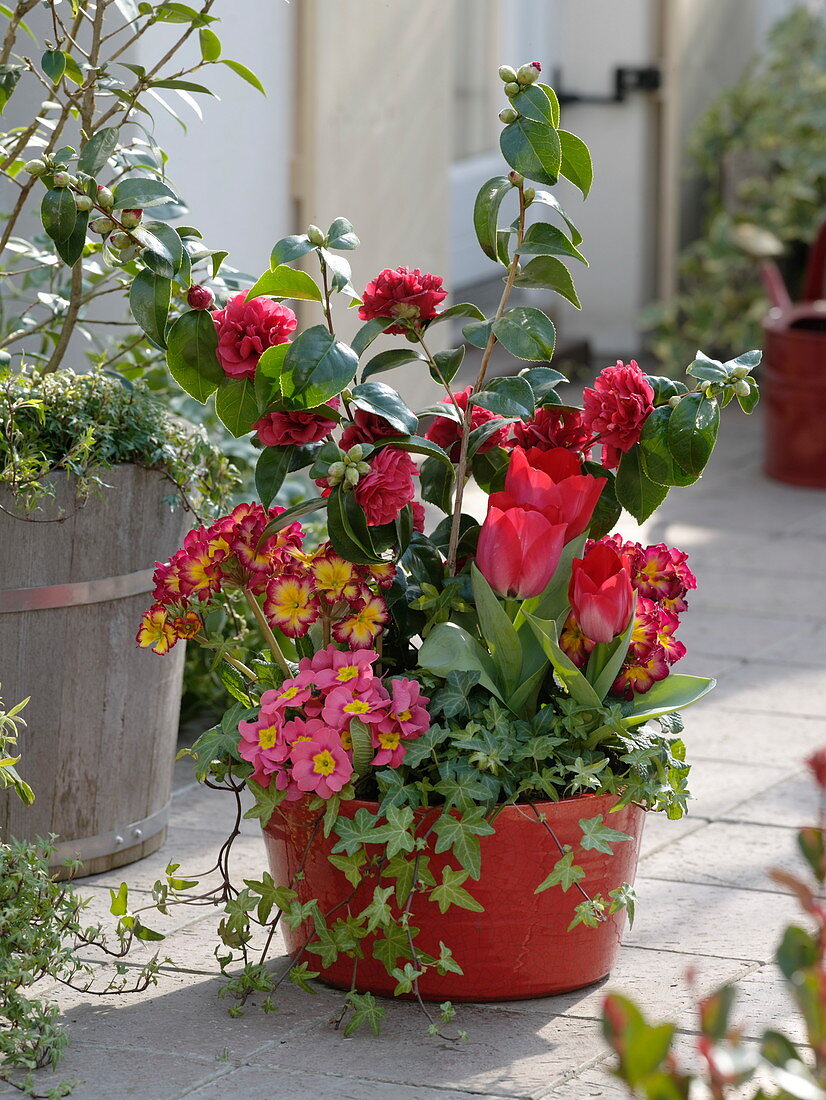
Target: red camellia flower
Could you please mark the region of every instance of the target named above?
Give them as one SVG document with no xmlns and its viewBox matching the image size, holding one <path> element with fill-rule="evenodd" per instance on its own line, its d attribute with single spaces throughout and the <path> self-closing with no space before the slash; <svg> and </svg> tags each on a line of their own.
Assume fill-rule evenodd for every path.
<svg viewBox="0 0 826 1100">
<path fill-rule="evenodd" d="M 266 298 L 256 298 L 249 302 L 245 301 L 247 292 L 242 292 L 229 300 L 225 308 L 212 314 L 218 338 L 217 357 L 224 372 L 231 378 L 253 378 L 261 355 L 269 347 L 287 342 L 296 327 L 297 319 L 293 311 L 287 307 Z"/>
<path fill-rule="evenodd" d="M 379 439 L 399 435 L 399 431 L 381 416 L 361 409 L 355 409 L 353 422 L 346 427 L 341 435 L 340 446 L 345 451 L 357 443 L 371 443 Z"/>
<path fill-rule="evenodd" d="M 592 437 L 598 435 L 603 446 L 603 464 L 612 469 L 619 464 L 618 452 L 627 452 L 639 439 L 645 421 L 653 409 L 654 391 L 635 361 L 626 365 L 618 360 L 616 366 L 604 368 L 597 378 L 593 389 L 585 388 L 583 395 L 584 410 L 582 418 L 583 424 Z"/>
<path fill-rule="evenodd" d="M 822 791 L 826 791 L 826 748 L 821 748 L 807 758 L 805 762 L 810 769 Z"/>
<path fill-rule="evenodd" d="M 559 447 L 578 452 L 586 459 L 590 457 L 591 448 L 587 445 L 593 434 L 582 425 L 582 413 L 577 409 L 542 406 L 537 409 L 533 418 L 526 423 L 518 421 L 513 424 L 513 442 L 524 449 L 537 448 L 547 450 Z"/>
<path fill-rule="evenodd" d="M 569 598 L 573 612 L 585 635 L 594 642 L 609 642 L 626 628 L 636 604 L 636 594 L 632 587 L 628 560 L 605 543 L 597 543 L 587 551 L 582 559 L 574 559 L 569 590 Z"/>
<path fill-rule="evenodd" d="M 517 507 L 502 510 L 491 503 L 479 536 L 476 557 L 476 565 L 495 591 L 506 597 L 524 599 L 536 596 L 544 590 L 558 565 L 564 543 L 566 524 L 552 525 L 541 512 Z"/>
<path fill-rule="evenodd" d="M 437 416 L 426 433 L 426 438 L 445 449 L 455 463 L 459 459 L 461 427 L 458 422 L 448 417 Z M 509 428 L 509 424 L 504 424 L 502 428 L 492 433 L 477 450 L 479 454 L 505 444 Z M 502 418 L 488 409 L 474 405 L 471 414 L 471 428 L 475 429 L 484 423 Z M 456 403 L 463 413 L 466 409 L 473 388 L 469 386 L 466 390 L 454 395 Z M 441 403 L 453 405 L 450 399 L 445 398 Z"/>
<path fill-rule="evenodd" d="M 579 461 L 573 453 L 562 448 L 544 451 L 534 448 L 527 451 L 514 447 L 505 481 L 504 490 L 490 495 L 490 504 L 500 509 L 519 507 L 540 511 L 551 524 L 566 524 L 565 543 L 569 542 L 587 528 L 606 480 L 582 473 Z"/>
<path fill-rule="evenodd" d="M 319 441 L 332 432 L 336 425 L 336 421 L 310 411 L 279 411 L 266 414 L 253 425 L 253 429 L 257 431 L 260 442 L 266 446 L 297 445 L 313 443 Z M 335 410 L 339 403 L 338 397 L 325 403 Z"/>
<path fill-rule="evenodd" d="M 391 522 L 416 495 L 412 478 L 418 473 L 417 467 L 406 452 L 390 445 L 378 450 L 369 460 L 371 471 L 360 478 L 354 490 L 355 499 L 364 511 L 368 525 L 375 526 Z"/>
<path fill-rule="evenodd" d="M 404 334 L 411 325 L 416 326 L 435 317 L 437 313 L 436 307 L 447 297 L 442 278 L 432 274 L 422 274 L 419 269 L 402 267 L 394 270 L 385 269 L 367 284 L 359 311 L 360 318 L 365 321 L 385 317 L 397 317 L 404 323 L 388 327 L 385 331 L 391 334 Z"/>
</svg>

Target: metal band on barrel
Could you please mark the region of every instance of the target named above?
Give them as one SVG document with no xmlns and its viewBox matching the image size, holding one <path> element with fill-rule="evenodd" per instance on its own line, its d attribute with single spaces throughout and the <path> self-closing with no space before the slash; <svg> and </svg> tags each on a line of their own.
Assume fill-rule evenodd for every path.
<svg viewBox="0 0 826 1100">
<path fill-rule="evenodd" d="M 138 572 L 107 578 L 48 586 L 17 589 L 0 589 L 0 613 L 60 608 L 93 604 L 148 593 L 153 589 L 153 569 L 146 569 Z"/>
<path fill-rule="evenodd" d="M 50 858 L 50 866 L 57 867 L 68 859 L 77 859 L 85 862 L 129 849 L 154 837 L 168 825 L 171 803 L 144 819 L 117 827 L 110 831 L 93 836 L 74 840 L 57 840 L 54 845 L 54 851 Z"/>
</svg>

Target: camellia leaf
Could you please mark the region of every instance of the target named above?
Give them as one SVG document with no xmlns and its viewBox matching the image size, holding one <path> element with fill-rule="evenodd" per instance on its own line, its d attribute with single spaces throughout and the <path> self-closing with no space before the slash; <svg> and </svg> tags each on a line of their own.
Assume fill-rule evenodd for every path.
<svg viewBox="0 0 826 1100">
<path fill-rule="evenodd" d="M 445 513 L 450 513 L 452 506 L 452 494 L 455 478 L 455 474 L 453 465 L 446 466 L 442 461 L 428 456 L 420 466 L 420 481 L 422 497 L 426 501 L 433 504 Z"/>
<path fill-rule="evenodd" d="M 582 235 L 565 212 L 556 197 L 550 192 L 537 190 L 534 197 L 532 205 L 538 203 L 548 206 L 555 210 L 560 217 L 565 221 L 569 228 L 573 244 L 577 247 L 582 241 Z"/>
<path fill-rule="evenodd" d="M 66 69 L 66 58 L 64 54 L 61 50 L 48 50 L 42 55 L 41 62 L 41 67 L 43 71 L 53 84 L 57 85 L 61 79 Z"/>
<path fill-rule="evenodd" d="M 263 295 L 291 299 L 321 302 L 323 297 L 320 289 L 309 274 L 282 264 L 264 273 L 247 293 L 247 301 Z"/>
<path fill-rule="evenodd" d="M 288 236 L 279 240 L 273 248 L 271 254 L 271 267 L 275 268 L 291 261 L 299 258 L 313 250 L 316 246 L 310 243 L 306 234 Z"/>
<path fill-rule="evenodd" d="M 255 394 L 253 379 L 227 379 L 219 388 L 216 395 L 215 410 L 219 418 L 234 437 L 238 438 L 248 433 L 259 416 L 258 404 Z"/>
<path fill-rule="evenodd" d="M 689 393 L 682 397 L 677 405 L 672 408 L 668 423 L 668 447 L 675 460 L 686 473 L 697 476 L 701 474 L 710 456 L 716 441 L 720 415 L 718 401 L 701 393 Z"/>
<path fill-rule="evenodd" d="M 471 345 L 480 349 L 485 349 L 490 338 L 493 326 L 493 321 L 483 321 L 470 324 L 463 327 L 462 331 L 465 338 Z"/>
<path fill-rule="evenodd" d="M 465 353 L 464 345 L 458 348 L 445 350 L 435 353 L 433 359 L 436 367 L 430 366 L 430 373 L 434 380 L 443 384 L 449 383 L 456 375 L 463 361 Z"/>
<path fill-rule="evenodd" d="M 351 343 L 352 349 L 359 358 L 369 345 L 390 326 L 394 323 L 394 318 L 375 318 L 365 323 L 356 334 Z"/>
<path fill-rule="evenodd" d="M 602 478 L 605 482 L 592 515 L 588 530 L 588 537 L 596 540 L 601 538 L 612 530 L 620 518 L 622 509 L 617 499 L 615 483 L 616 479 L 614 473 L 608 470 L 600 464 L 594 462 L 586 461 L 584 465 L 584 472 L 596 477 Z"/>
<path fill-rule="evenodd" d="M 285 357 L 281 374 L 281 388 L 286 403 L 295 409 L 305 409 L 321 405 L 335 396 L 351 383 L 358 367 L 358 358 L 352 348 L 340 341 L 322 325 L 317 325 L 303 331 L 289 347 Z"/>
<path fill-rule="evenodd" d="M 558 121 L 558 114 L 548 96 L 543 85 L 539 84 L 531 84 L 523 87 L 510 101 L 515 110 L 528 119 L 545 124 L 551 128 L 555 128 Z"/>
<path fill-rule="evenodd" d="M 184 251 L 182 241 L 173 227 L 163 222 L 153 220 L 144 222 L 132 231 L 133 235 L 144 245 L 143 260 L 156 274 L 171 278 L 179 271 L 184 260 Z"/>
<path fill-rule="evenodd" d="M 577 136 L 565 130 L 558 130 L 561 146 L 562 160 L 560 172 L 566 178 L 579 188 L 585 199 L 588 195 L 593 179 L 593 167 L 590 152 L 586 144 Z"/>
<path fill-rule="evenodd" d="M 89 212 L 78 212 L 73 230 L 68 238 L 62 241 L 54 241 L 55 249 L 66 264 L 71 267 L 81 258 L 86 242 L 86 237 L 89 218 Z"/>
<path fill-rule="evenodd" d="M 623 454 L 616 477 L 615 485 L 617 500 L 640 524 L 651 515 L 667 496 L 670 487 L 654 483 L 644 471 L 638 445 L 634 445 L 629 451 Z"/>
<path fill-rule="evenodd" d="M 536 405 L 544 404 L 547 398 L 552 396 L 556 400 L 552 403 L 561 403 L 555 392 L 556 388 L 559 384 L 568 382 L 567 377 L 560 372 L 548 367 L 535 367 L 522 369 L 518 376 L 525 378 L 529 383 L 533 391 Z"/>
<path fill-rule="evenodd" d="M 572 303 L 576 308 L 581 309 L 581 304 L 576 293 L 571 275 L 566 267 L 559 259 L 549 256 L 537 256 L 524 267 L 514 281 L 514 285 L 519 286 L 551 289 Z"/>
<path fill-rule="evenodd" d="M 557 131 L 548 123 L 537 122 L 523 116 L 503 128 L 500 137 L 500 150 L 510 167 L 528 179 L 543 184 L 552 186 L 557 183 L 562 157 L 560 140 Z"/>
<path fill-rule="evenodd" d="M 77 210 L 72 192 L 67 188 L 51 188 L 44 193 L 41 204 L 41 219 L 44 230 L 54 242 L 67 241 L 74 229 L 77 218 Z"/>
<path fill-rule="evenodd" d="M 491 379 L 486 389 L 473 396 L 473 403 L 505 417 L 513 418 L 518 417 L 528 421 L 535 413 L 533 391 L 527 380 L 519 376 L 504 376 Z"/>
<path fill-rule="evenodd" d="M 421 353 L 412 348 L 406 349 L 393 349 L 380 353 L 369 360 L 362 372 L 362 381 L 366 380 L 373 375 L 399 366 L 412 361 L 426 361 Z"/>
<path fill-rule="evenodd" d="M 522 242 L 518 249 L 519 255 L 537 255 L 568 256 L 578 260 L 588 267 L 588 262 L 584 256 L 560 229 L 545 222 L 538 222 L 528 227 Z"/>
<path fill-rule="evenodd" d="M 217 61 L 221 53 L 221 42 L 217 35 L 214 31 L 204 27 L 199 30 L 199 41 L 201 52 L 202 60 L 209 63 Z"/>
<path fill-rule="evenodd" d="M 114 208 L 120 209 L 147 208 L 172 202 L 179 203 L 179 198 L 169 186 L 159 180 L 155 179 L 133 177 L 122 180 L 114 189 Z"/>
<path fill-rule="evenodd" d="M 513 355 L 520 359 L 540 362 L 550 360 L 554 351 L 556 332 L 555 327 L 549 318 L 539 309 L 532 307 L 515 307 L 505 312 L 500 319 L 493 324 L 493 331 L 500 343 Z"/>
<path fill-rule="evenodd" d="M 114 152 L 117 145 L 119 130 L 115 127 L 106 127 L 97 131 L 82 148 L 77 163 L 77 169 L 94 177 L 105 165 Z"/>
<path fill-rule="evenodd" d="M 263 508 L 271 506 L 278 490 L 284 483 L 284 479 L 289 472 L 295 449 L 294 447 L 265 447 L 255 464 L 255 488 Z"/>
<path fill-rule="evenodd" d="M 129 298 L 132 314 L 146 335 L 158 346 L 162 348 L 166 346 L 165 331 L 169 313 L 171 294 L 171 279 L 156 275 L 152 271 L 144 269 L 140 271 L 133 281 Z"/>
<path fill-rule="evenodd" d="M 399 431 L 407 435 L 415 435 L 418 425 L 418 419 L 404 402 L 396 391 L 382 382 L 371 381 L 362 383 L 353 389 L 351 403 L 358 408 L 383 418 Z"/>
<path fill-rule="evenodd" d="M 167 339 L 167 363 L 171 374 L 182 388 L 200 403 L 204 403 L 226 376 L 217 359 L 217 335 L 210 311 L 191 310 L 182 314 L 171 327 Z"/>
<path fill-rule="evenodd" d="M 351 223 L 345 218 L 339 217 L 332 222 L 327 233 L 327 247 L 342 250 L 352 250 L 359 247 L 360 242 Z"/>
<path fill-rule="evenodd" d="M 496 176 L 484 183 L 478 192 L 475 202 L 473 216 L 474 228 L 481 248 L 488 257 L 495 262 L 499 262 L 497 243 L 498 213 L 502 201 L 507 194 L 514 189 L 514 184 L 505 176 Z"/>
<path fill-rule="evenodd" d="M 646 420 L 639 441 L 639 449 L 643 468 L 647 476 L 657 484 L 671 486 L 686 486 L 696 481 L 699 476 L 685 473 L 674 459 L 669 446 L 669 423 L 673 408 L 667 404 L 656 407 Z"/>
<path fill-rule="evenodd" d="M 688 388 L 684 383 L 667 377 L 661 376 L 646 375 L 646 379 L 651 386 L 654 392 L 654 405 L 657 406 L 667 404 L 672 396 L 679 396 L 688 392 Z"/>
</svg>

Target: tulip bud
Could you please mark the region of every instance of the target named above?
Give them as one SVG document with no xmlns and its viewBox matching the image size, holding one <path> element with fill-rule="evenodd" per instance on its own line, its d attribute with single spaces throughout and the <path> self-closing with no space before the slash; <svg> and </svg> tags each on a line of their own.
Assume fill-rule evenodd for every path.
<svg viewBox="0 0 826 1100">
<path fill-rule="evenodd" d="M 533 63 L 520 66 L 517 72 L 517 81 L 521 84 L 526 85 L 534 83 L 538 79 L 539 71 Z"/>
<path fill-rule="evenodd" d="M 107 211 L 113 210 L 114 200 L 113 192 L 108 188 L 100 184 L 98 188 L 97 203 L 100 208 Z"/>
<path fill-rule="evenodd" d="M 364 452 L 362 445 L 359 443 L 355 443 L 347 452 L 347 458 L 354 463 L 362 460 Z"/>
<path fill-rule="evenodd" d="M 35 177 L 38 177 L 45 173 L 47 167 L 44 161 L 40 159 L 32 159 L 24 164 L 24 171 Z"/>
<path fill-rule="evenodd" d="M 516 82 L 517 77 L 516 70 L 511 66 L 507 65 L 503 65 L 498 68 L 498 73 L 501 79 L 506 83 Z"/>
<path fill-rule="evenodd" d="M 202 285 L 194 284 L 189 289 L 187 293 L 187 302 L 189 306 L 196 310 L 207 310 L 211 309 L 214 303 L 214 295 L 210 289 Z"/>
<path fill-rule="evenodd" d="M 120 219 L 122 225 L 127 229 L 135 228 L 141 222 L 143 211 L 142 209 L 126 209 L 122 211 Z"/>
<path fill-rule="evenodd" d="M 524 182 L 524 176 L 512 169 L 508 174 L 508 178 L 511 183 L 517 186 Z"/>
<path fill-rule="evenodd" d="M 731 371 L 731 376 L 736 379 L 740 379 L 744 378 L 749 374 L 750 368 L 744 365 L 736 365 Z"/>
<path fill-rule="evenodd" d="M 132 237 L 126 232 L 119 231 L 114 233 L 113 233 L 109 239 L 109 244 L 114 248 L 118 250 L 128 248 L 132 243 Z"/>
<path fill-rule="evenodd" d="M 524 199 L 524 203 L 527 207 L 535 198 L 536 192 L 533 186 L 525 189 L 523 195 Z"/>
<path fill-rule="evenodd" d="M 733 384 L 733 391 L 739 396 L 748 396 L 751 391 L 751 385 L 744 379 L 737 379 Z"/>
<path fill-rule="evenodd" d="M 521 87 L 516 81 L 505 83 L 504 90 L 506 95 L 511 98 L 518 94 L 521 90 Z"/>
<path fill-rule="evenodd" d="M 346 466 L 344 473 L 344 480 L 346 484 L 353 487 L 358 483 L 360 476 L 358 470 L 353 466 Z"/>
<path fill-rule="evenodd" d="M 81 212 L 86 212 L 92 209 L 93 203 L 92 199 L 88 195 L 80 194 L 76 194 L 74 198 L 76 209 Z"/>
<path fill-rule="evenodd" d="M 98 217 L 91 221 L 90 228 L 95 232 L 104 235 L 110 232 L 114 227 L 114 222 L 107 217 Z"/>
<path fill-rule="evenodd" d="M 508 124 L 515 122 L 520 117 L 518 112 L 511 108 L 506 108 L 499 112 L 499 118 L 503 123 Z"/>
<path fill-rule="evenodd" d="M 310 242 L 311 243 L 316 246 L 323 246 L 326 242 L 326 238 L 322 231 L 318 226 L 311 224 L 307 230 L 307 236 Z"/>
<path fill-rule="evenodd" d="M 72 181 L 71 175 L 66 171 L 58 171 L 54 173 L 53 182 L 54 187 L 61 188 L 67 187 Z"/>
<path fill-rule="evenodd" d="M 676 407 L 679 403 L 681 399 L 681 395 L 674 395 L 668 399 L 668 404 L 672 407 Z"/>
</svg>

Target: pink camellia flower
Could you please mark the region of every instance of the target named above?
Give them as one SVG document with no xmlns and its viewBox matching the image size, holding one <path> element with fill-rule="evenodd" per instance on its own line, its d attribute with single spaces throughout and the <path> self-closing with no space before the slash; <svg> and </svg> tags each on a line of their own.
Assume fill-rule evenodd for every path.
<svg viewBox="0 0 826 1100">
<path fill-rule="evenodd" d="M 192 285 L 187 292 L 187 302 L 194 310 L 210 310 L 214 303 L 214 297 L 213 293 L 209 288 L 199 285 Z"/>
<path fill-rule="evenodd" d="M 301 791 L 315 793 L 323 798 L 328 798 L 342 789 L 353 773 L 353 764 L 337 733 L 319 722 L 310 739 L 297 738 L 291 745 L 290 758 L 292 762 L 292 780 Z"/>
<path fill-rule="evenodd" d="M 604 479 L 581 473 L 580 462 L 573 453 L 562 448 L 545 451 L 534 448 L 527 451 L 517 447 L 513 449 L 503 491 L 491 494 L 490 505 L 503 510 L 517 507 L 540 511 L 551 524 L 565 523 L 566 527 L 565 544 L 586 529 L 605 483 Z"/>
<path fill-rule="evenodd" d="M 355 499 L 364 512 L 368 526 L 374 526 L 392 522 L 407 504 L 413 500 L 415 493 L 413 478 L 419 471 L 407 452 L 392 446 L 384 446 L 369 457 L 370 472 L 359 479 L 354 491 Z"/>
<path fill-rule="evenodd" d="M 424 533 L 426 517 L 424 506 L 415 500 L 411 502 L 412 517 L 414 530 L 420 533 Z"/>
<path fill-rule="evenodd" d="M 581 421 L 591 437 L 598 436 L 603 448 L 603 464 L 613 469 L 619 462 L 618 452 L 627 452 L 639 439 L 645 421 L 653 410 L 654 391 L 635 360 L 626 365 L 618 360 L 616 366 L 603 369 L 598 376 L 593 389 L 585 388 L 583 395 L 584 410 Z"/>
<path fill-rule="evenodd" d="M 490 503 L 487 516 L 480 532 L 476 555 L 476 565 L 495 591 L 508 598 L 526 599 L 537 595 L 544 590 L 559 562 L 567 529 L 565 523 L 553 525 L 541 512 L 518 507 L 503 510 Z"/>
<path fill-rule="evenodd" d="M 448 452 L 453 462 L 459 461 L 461 428 L 458 422 L 448 417 L 437 416 L 426 433 L 426 438 L 434 442 Z M 496 447 L 506 445 L 509 426 L 506 422 L 501 429 L 494 432 L 486 439 L 478 449 L 478 453 L 483 453 Z M 501 420 L 500 416 L 483 407 L 474 405 L 471 414 L 471 430 L 492 420 Z M 473 388 L 469 386 L 463 391 L 454 395 L 456 403 L 461 410 L 465 411 Z M 449 399 L 443 399 L 441 403 L 453 405 Z"/>
<path fill-rule="evenodd" d="M 224 309 L 216 311 L 212 314 L 218 338 L 216 354 L 221 367 L 230 378 L 253 378 L 261 355 L 267 348 L 287 342 L 296 327 L 297 319 L 292 309 L 266 298 L 256 298 L 247 303 L 245 291 L 231 298 Z"/>
<path fill-rule="evenodd" d="M 394 270 L 385 269 L 367 284 L 359 311 L 360 318 L 365 321 L 386 317 L 398 318 L 403 323 L 390 326 L 385 331 L 390 334 L 403 334 L 410 326 L 419 327 L 422 323 L 430 320 L 437 315 L 436 307 L 447 297 L 442 278 L 431 274 L 422 274 L 419 270 L 402 267 Z"/>
<path fill-rule="evenodd" d="M 588 549 L 582 559 L 574 558 L 569 589 L 569 598 L 574 615 L 586 636 L 594 642 L 609 642 L 626 628 L 636 604 L 636 594 L 632 587 L 628 560 L 606 544 L 598 543 Z"/>
<path fill-rule="evenodd" d="M 279 411 L 267 413 L 252 425 L 253 429 L 257 432 L 259 441 L 266 446 L 300 445 L 314 443 L 328 436 L 336 426 L 336 420 L 309 411 Z M 338 406 L 339 398 L 334 398 L 325 403 L 335 410 Z"/>
<path fill-rule="evenodd" d="M 356 408 L 354 412 L 353 422 L 347 425 L 341 435 L 340 446 L 345 451 L 357 443 L 371 443 L 380 439 L 400 435 L 399 431 L 381 416 Z"/>
<path fill-rule="evenodd" d="M 533 418 L 526 423 L 517 420 L 513 425 L 513 442 L 525 449 L 534 448 L 549 450 L 557 447 L 580 453 L 585 460 L 590 457 L 591 447 L 587 445 L 592 437 L 590 432 L 582 425 L 582 415 L 579 409 L 542 406 L 537 409 Z"/>
</svg>

